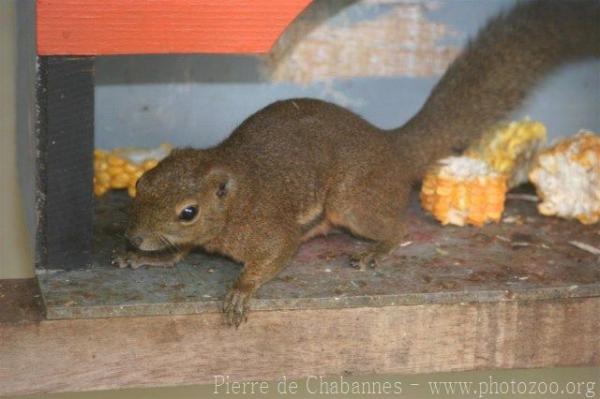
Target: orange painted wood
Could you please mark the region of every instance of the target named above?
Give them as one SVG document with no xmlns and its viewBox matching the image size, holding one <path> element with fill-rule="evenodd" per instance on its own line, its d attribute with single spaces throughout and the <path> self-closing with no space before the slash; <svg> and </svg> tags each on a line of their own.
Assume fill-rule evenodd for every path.
<svg viewBox="0 0 600 399">
<path fill-rule="evenodd" d="M 312 0 L 37 0 L 37 47 L 39 55 L 105 55 L 128 54 L 192 53 L 266 53 L 285 29 Z"/>
</svg>

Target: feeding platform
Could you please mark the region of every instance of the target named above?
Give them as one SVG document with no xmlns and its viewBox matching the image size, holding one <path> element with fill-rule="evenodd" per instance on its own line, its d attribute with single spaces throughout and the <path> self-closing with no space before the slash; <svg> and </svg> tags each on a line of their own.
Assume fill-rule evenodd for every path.
<svg viewBox="0 0 600 399">
<path fill-rule="evenodd" d="M 561 366 L 592 366 L 600 364 L 600 312 L 600 263 L 598 257 L 574 246 L 571 242 L 598 243 L 598 227 L 539 215 L 531 202 L 509 199 L 503 223 L 474 227 L 443 227 L 421 211 L 415 197 L 407 217 L 409 237 L 381 267 L 360 271 L 349 266 L 349 255 L 368 244 L 342 233 L 304 243 L 291 265 L 259 290 L 252 302 L 248 321 L 237 329 L 224 325 L 220 309 L 223 294 L 239 272 L 239 265 L 219 257 L 195 253 L 174 268 L 119 269 L 108 263 L 114 249 L 124 245 L 123 235 L 128 197 L 116 193 L 96 200 L 92 266 L 79 269 L 38 273 L 44 307 L 33 281 L 13 282 L 4 280 L 0 287 L 0 324 L 2 393 L 101 389 L 213 382 L 214 375 L 228 375 L 234 380 L 279 379 L 283 370 L 289 379 L 313 375 L 360 375 L 375 373 L 417 373 L 459 370 Z"/>
<path fill-rule="evenodd" d="M 292 263 L 272 281 L 260 289 L 252 303 L 252 309 L 262 310 L 342 308 L 372 306 L 390 306 L 491 301 L 532 300 L 600 296 L 600 258 L 575 246 L 572 242 L 594 243 L 600 241 L 597 226 L 584 226 L 576 222 L 545 217 L 538 214 L 533 203 L 520 200 L 509 200 L 503 223 L 487 225 L 483 228 L 442 226 L 421 211 L 415 197 L 407 218 L 408 238 L 380 267 L 362 271 L 350 267 L 350 254 L 364 250 L 369 243 L 341 233 L 315 239 L 303 245 Z M 219 311 L 225 293 L 239 274 L 240 266 L 224 258 L 195 252 L 174 268 L 149 267 L 120 269 L 110 264 L 115 252 L 125 249 L 124 233 L 127 221 L 127 208 L 131 200 L 123 193 L 112 193 L 95 201 L 92 265 L 72 270 L 42 270 L 38 275 L 48 318 L 78 318 L 172 314 L 188 314 Z"/>
</svg>

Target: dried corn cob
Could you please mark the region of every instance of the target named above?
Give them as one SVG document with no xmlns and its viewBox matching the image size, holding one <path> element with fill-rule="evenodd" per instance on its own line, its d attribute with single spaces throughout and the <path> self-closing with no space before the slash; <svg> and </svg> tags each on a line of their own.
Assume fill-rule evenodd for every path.
<svg viewBox="0 0 600 399">
<path fill-rule="evenodd" d="M 451 157 L 441 160 L 438 165 L 430 170 L 424 178 L 420 195 L 422 206 L 444 225 L 451 224 L 462 226 L 466 224 L 481 226 L 487 222 L 500 220 L 504 207 L 505 196 L 507 189 L 506 176 L 493 170 L 483 161 L 463 156 L 464 157 Z"/>
<path fill-rule="evenodd" d="M 523 121 L 513 122 L 495 127 L 484 134 L 480 140 L 475 143 L 466 151 L 465 155 L 486 161 L 495 171 L 508 175 L 508 187 L 514 187 L 527 181 L 527 174 L 535 155 L 546 139 L 546 128 L 541 122 L 525 120 Z"/>
<path fill-rule="evenodd" d="M 161 146 L 152 150 L 133 148 L 117 148 L 109 152 L 98 149 L 94 150 L 94 192 L 96 196 L 101 196 L 111 189 L 127 189 L 130 196 L 133 197 L 136 195 L 136 184 L 138 179 L 148 170 L 152 169 L 158 164 L 159 160 L 167 156 L 170 152 L 172 148 L 169 144 L 161 144 Z"/>
<path fill-rule="evenodd" d="M 529 174 L 530 180 L 535 184 L 538 195 L 542 200 L 537 209 L 544 215 L 554 215 L 566 218 L 574 218 L 585 224 L 597 223 L 600 219 L 600 136 L 592 132 L 583 130 L 573 136 L 567 138 L 539 154 Z"/>
</svg>

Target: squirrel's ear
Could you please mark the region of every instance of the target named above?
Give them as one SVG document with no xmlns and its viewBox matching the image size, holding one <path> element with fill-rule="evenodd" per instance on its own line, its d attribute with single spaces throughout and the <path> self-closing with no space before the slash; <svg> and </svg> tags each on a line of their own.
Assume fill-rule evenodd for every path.
<svg viewBox="0 0 600 399">
<path fill-rule="evenodd" d="M 230 172 L 223 169 L 218 168 L 210 171 L 208 175 L 208 180 L 215 191 L 215 195 L 219 198 L 223 198 L 229 195 L 235 188 L 236 180 L 234 175 Z"/>
</svg>

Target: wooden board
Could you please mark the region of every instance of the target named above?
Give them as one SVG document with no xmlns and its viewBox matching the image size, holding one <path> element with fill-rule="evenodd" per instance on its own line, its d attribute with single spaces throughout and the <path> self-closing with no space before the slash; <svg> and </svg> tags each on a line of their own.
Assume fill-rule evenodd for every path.
<svg viewBox="0 0 600 399">
<path fill-rule="evenodd" d="M 71 269 L 84 266 L 90 263 L 92 240 L 92 202 L 94 127 L 94 83 L 93 74 L 94 60 L 90 57 L 39 57 L 37 98 L 38 110 L 37 157 L 36 161 L 37 177 L 37 206 L 38 220 L 36 249 L 37 268 L 48 268 Z"/>
<path fill-rule="evenodd" d="M 311 0 L 286 0 L 282 1 L 262 0 L 247 1 L 243 0 L 159 0 L 155 1 L 143 0 L 37 0 L 37 39 L 39 55 L 105 55 L 128 54 L 191 53 L 266 53 L 292 20 L 309 4 Z"/>
<path fill-rule="evenodd" d="M 229 375 L 232 380 L 273 380 L 285 375 L 290 379 L 312 375 L 357 375 L 392 373 L 422 373 L 479 369 L 569 366 L 600 366 L 600 311 L 600 298 L 493 302 L 326 309 L 254 311 L 248 321 L 237 330 L 223 326 L 221 314 L 212 312 L 197 315 L 40 321 L 34 299 L 6 300 L 24 290 L 11 287 L 3 293 L 0 286 L 0 314 L 6 314 L 0 324 L 0 394 L 24 394 L 28 393 L 212 383 L 215 375 Z M 35 284 L 30 280 L 21 284 Z"/>
<path fill-rule="evenodd" d="M 540 215 L 533 202 L 509 199 L 503 216 L 512 223 L 489 224 L 481 228 L 450 226 L 442 226 L 419 207 L 418 192 L 414 192 L 406 217 L 408 235 L 404 243 L 376 268 L 362 271 L 350 267 L 350 255 L 366 250 L 368 243 L 345 234 L 333 234 L 315 239 L 303 244 L 289 266 L 258 291 L 250 306 L 261 310 L 356 307 L 488 301 L 566 298 L 600 296 L 600 261 L 597 256 L 573 246 L 569 241 L 577 241 L 594 245 L 598 240 L 597 227 Z M 90 266 L 73 270 L 42 270 L 37 273 L 46 308 L 47 317 L 52 319 L 201 313 L 219 308 L 223 297 L 238 275 L 241 266 L 222 257 L 194 252 L 174 268 L 144 267 L 135 270 L 118 268 L 110 263 L 114 253 L 125 250 L 126 241 L 124 236 L 131 200 L 125 192 L 113 192 L 95 200 L 92 261 Z"/>
</svg>

